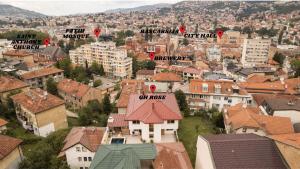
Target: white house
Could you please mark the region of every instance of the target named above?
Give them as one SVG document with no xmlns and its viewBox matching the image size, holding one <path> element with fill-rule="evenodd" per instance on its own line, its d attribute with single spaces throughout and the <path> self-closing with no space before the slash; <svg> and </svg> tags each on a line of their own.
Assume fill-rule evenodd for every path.
<svg viewBox="0 0 300 169">
<path fill-rule="evenodd" d="M 210 61 L 214 61 L 214 60 L 219 62 L 221 59 L 221 50 L 215 46 L 211 47 L 213 48 L 208 48 L 207 51 L 207 59 Z"/>
<path fill-rule="evenodd" d="M 268 98 L 264 100 L 260 106 L 261 110 L 267 115 L 285 117 L 289 117 L 291 120 L 293 124 L 300 123 L 300 100 L 296 99 L 289 99 L 281 97 L 279 98 Z"/>
<path fill-rule="evenodd" d="M 71 169 L 88 169 L 91 163 L 96 152 L 102 141 L 103 136 L 105 132 L 105 128 L 95 127 L 74 127 L 67 136 L 64 141 L 64 146 L 60 153 L 58 157 L 65 157 L 68 165 L 69 165 Z"/>
<path fill-rule="evenodd" d="M 179 121 L 182 117 L 177 103 L 174 94 L 153 94 L 145 95 L 148 99 L 140 99 L 140 95 L 136 94 L 132 94 L 129 99 L 129 103 L 127 109 L 127 114 L 125 120 L 129 122 L 129 130 L 131 135 L 140 135 L 142 140 L 148 142 L 152 141 L 156 143 L 163 142 L 176 142 L 178 126 Z M 154 95 L 154 98 L 158 96 L 163 96 L 159 99 L 151 99 Z"/>
<path fill-rule="evenodd" d="M 191 109 L 193 110 L 204 109 L 209 109 L 215 107 L 220 111 L 224 108 L 229 107 L 235 105 L 239 103 L 243 103 L 249 106 L 252 102 L 252 96 L 245 91 L 245 90 L 240 88 L 235 82 L 227 80 L 204 80 L 196 79 L 190 81 L 189 88 L 185 93 Z"/>
</svg>

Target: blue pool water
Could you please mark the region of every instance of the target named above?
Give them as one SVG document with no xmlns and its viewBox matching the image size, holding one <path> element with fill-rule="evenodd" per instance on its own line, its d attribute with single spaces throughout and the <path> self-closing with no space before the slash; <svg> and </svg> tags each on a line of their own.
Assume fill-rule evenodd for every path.
<svg viewBox="0 0 300 169">
<path fill-rule="evenodd" d="M 125 139 L 123 138 L 112 138 L 111 140 L 111 144 L 124 144 Z"/>
</svg>

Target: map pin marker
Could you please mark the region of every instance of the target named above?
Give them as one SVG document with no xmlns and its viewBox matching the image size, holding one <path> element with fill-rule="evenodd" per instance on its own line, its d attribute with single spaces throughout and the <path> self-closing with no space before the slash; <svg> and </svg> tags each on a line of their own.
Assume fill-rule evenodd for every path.
<svg viewBox="0 0 300 169">
<path fill-rule="evenodd" d="M 46 48 L 50 43 L 50 38 L 46 38 L 46 40 L 45 38 L 43 42 L 44 44 L 45 46 L 46 44 Z"/>
<path fill-rule="evenodd" d="M 96 28 L 94 29 L 94 33 L 98 39 L 99 36 L 101 31 L 101 29 L 97 28 Z"/>
<path fill-rule="evenodd" d="M 150 89 L 153 94 L 156 89 L 156 86 L 154 85 L 150 85 Z"/>
<path fill-rule="evenodd" d="M 186 26 L 182 25 L 179 27 L 179 31 L 183 34 L 185 31 L 185 27 Z"/>
<path fill-rule="evenodd" d="M 153 62 L 155 55 L 155 53 L 154 52 L 150 52 L 149 55 L 150 58 Z"/>
<path fill-rule="evenodd" d="M 221 39 L 222 35 L 223 35 L 223 31 L 219 29 L 218 31 L 217 29 L 217 34 L 220 39 Z"/>
</svg>

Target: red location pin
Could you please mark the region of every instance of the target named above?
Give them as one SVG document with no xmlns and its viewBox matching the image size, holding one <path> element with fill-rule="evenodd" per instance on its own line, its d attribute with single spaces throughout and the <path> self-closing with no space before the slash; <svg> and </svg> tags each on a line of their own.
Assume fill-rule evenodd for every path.
<svg viewBox="0 0 300 169">
<path fill-rule="evenodd" d="M 50 43 L 50 38 L 46 38 L 46 40 L 45 38 L 43 42 L 44 44 L 45 46 L 46 44 L 46 48 Z"/>
<path fill-rule="evenodd" d="M 155 53 L 154 52 L 150 52 L 149 55 L 150 58 L 153 62 L 155 55 Z"/>
<path fill-rule="evenodd" d="M 101 31 L 101 29 L 97 28 L 96 28 L 94 29 L 94 33 L 98 39 L 99 36 Z"/>
<path fill-rule="evenodd" d="M 221 39 L 221 38 L 223 34 L 223 32 L 220 28 L 218 31 L 217 29 L 217 34 L 220 39 Z"/>
<path fill-rule="evenodd" d="M 185 31 L 185 27 L 186 26 L 182 25 L 179 27 L 179 31 L 183 34 Z"/>
<path fill-rule="evenodd" d="M 156 89 L 156 86 L 154 85 L 150 85 L 150 89 L 153 94 Z"/>
</svg>

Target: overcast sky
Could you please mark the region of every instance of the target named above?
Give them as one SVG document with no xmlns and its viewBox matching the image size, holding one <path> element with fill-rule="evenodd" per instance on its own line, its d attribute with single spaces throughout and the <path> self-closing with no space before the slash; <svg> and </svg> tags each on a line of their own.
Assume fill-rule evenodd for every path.
<svg viewBox="0 0 300 169">
<path fill-rule="evenodd" d="M 48 15 L 52 15 L 56 16 L 61 15 L 65 15 L 83 13 L 89 13 L 102 12 L 109 9 L 124 8 L 129 8 L 146 5 L 150 5 L 160 3 L 175 3 L 181 1 L 179 0 L 124 0 L 0 0 L 0 3 L 5 4 L 9 4 L 20 8 L 29 10 L 37 12 Z"/>
</svg>

